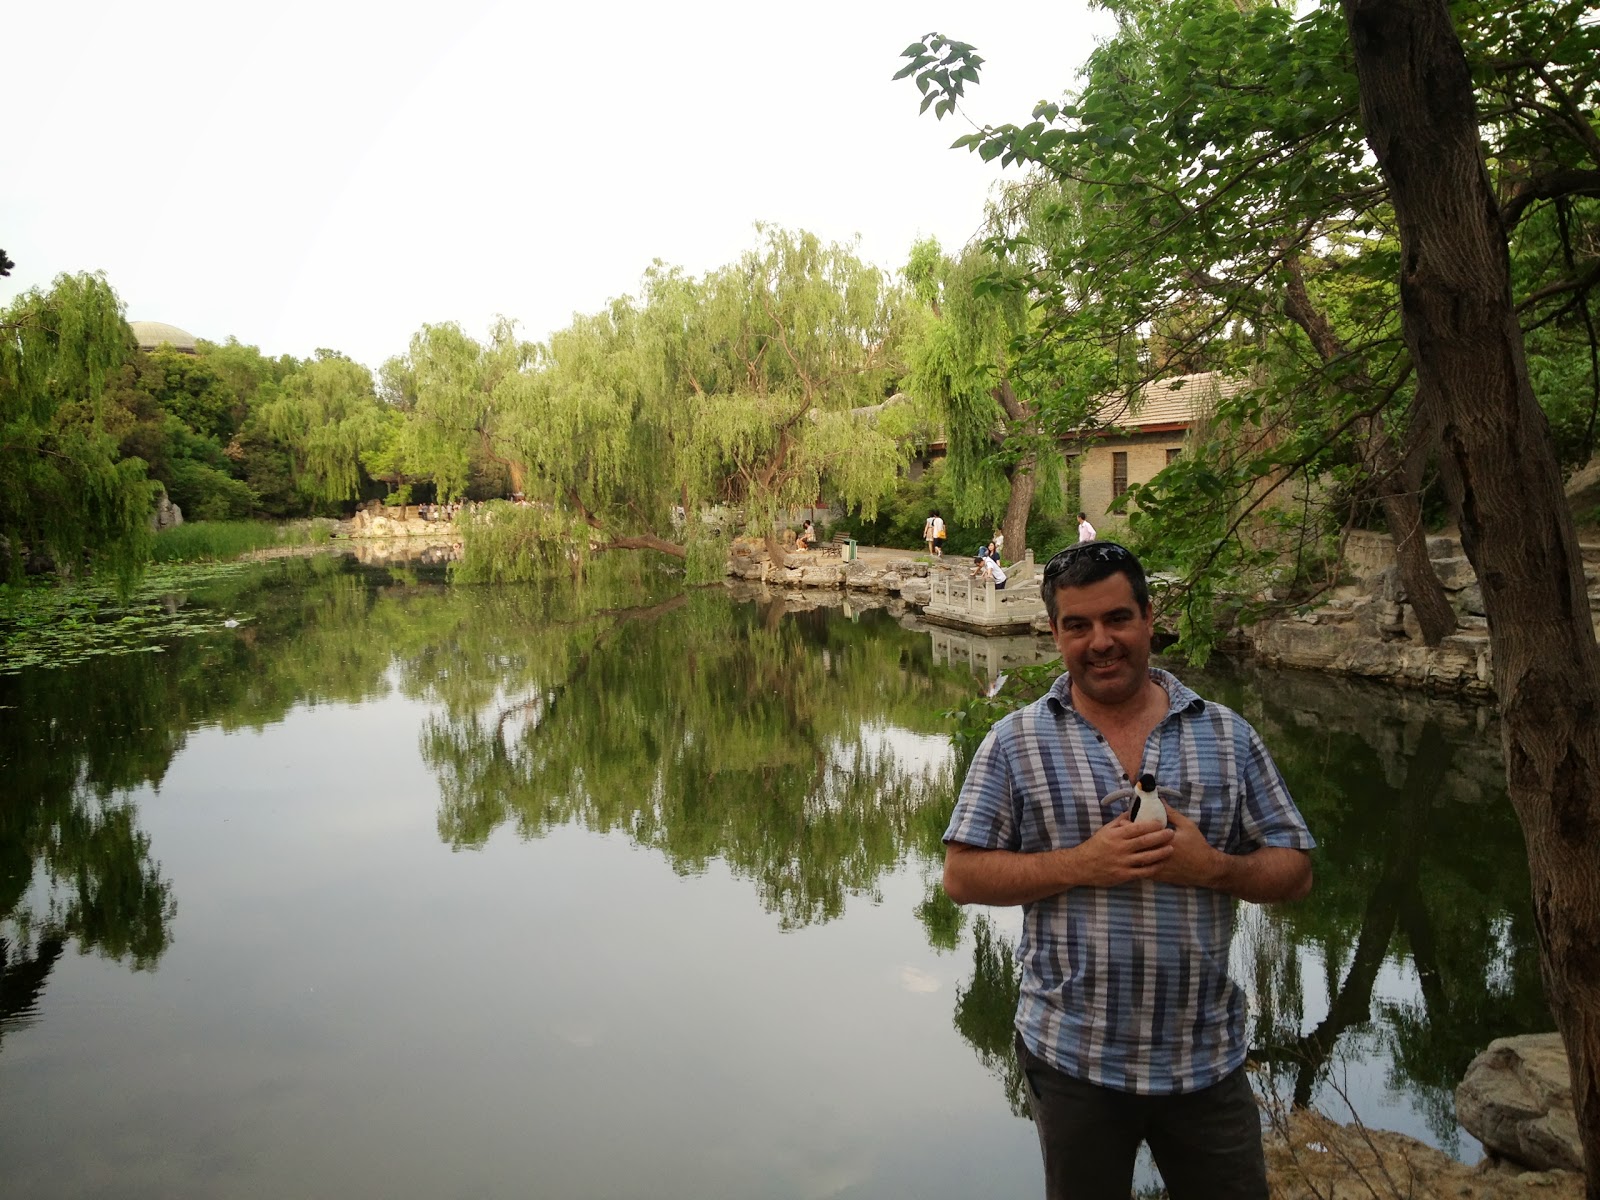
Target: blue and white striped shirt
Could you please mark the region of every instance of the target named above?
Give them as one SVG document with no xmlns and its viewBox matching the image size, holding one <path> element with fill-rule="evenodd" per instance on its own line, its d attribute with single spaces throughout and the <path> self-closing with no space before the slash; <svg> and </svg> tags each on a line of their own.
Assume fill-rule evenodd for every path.
<svg viewBox="0 0 1600 1200">
<path fill-rule="evenodd" d="M 1244 995 L 1227 975 L 1236 901 L 1218 891 L 1140 880 L 1113 887 L 1078 887 L 1024 906 L 1017 1029 L 1032 1052 L 1071 1077 L 1138 1094 L 1176 1094 L 1211 1086 L 1242 1064 L 1247 1051 Z M 1106 808 L 1101 798 L 1129 786 L 1119 762 L 1100 734 L 1072 706 L 1069 677 L 1063 674 L 1045 697 L 997 722 L 975 755 L 944 839 L 986 849 L 1039 853 L 1084 842 L 1125 807 Z M 1169 711 L 1145 742 L 1142 771 L 1155 775 L 1165 802 L 1193 820 L 1213 847 L 1242 855 L 1263 847 L 1314 848 L 1314 840 L 1256 731 L 1232 710 L 1199 697 L 1166 671 L 1149 672 L 1170 696 Z"/>
</svg>

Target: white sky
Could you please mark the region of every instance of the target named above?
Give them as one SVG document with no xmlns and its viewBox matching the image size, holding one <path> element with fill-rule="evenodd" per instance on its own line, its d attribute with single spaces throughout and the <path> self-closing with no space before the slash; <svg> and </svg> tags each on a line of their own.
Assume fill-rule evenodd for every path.
<svg viewBox="0 0 1600 1200">
<path fill-rule="evenodd" d="M 0 285 L 0 302 L 63 271 L 104 270 L 134 319 L 164 320 L 216 341 L 233 334 L 273 355 L 333 347 L 373 366 L 403 350 L 420 323 L 455 320 L 477 335 L 501 312 L 536 340 L 634 286 L 655 257 L 699 273 L 730 261 L 754 242 L 753 221 L 807 228 L 833 240 L 859 234 L 864 257 L 894 269 L 922 234 L 958 246 L 975 231 L 996 168 L 949 146 L 966 122 L 919 117 L 912 81 L 890 82 L 904 46 L 931 29 L 973 43 L 988 62 L 967 109 L 977 121 L 1026 121 L 1036 100 L 1061 94 L 1109 20 L 1079 0 L 1056 4 L 822 1 L 805 5 L 437 2 L 51 3 L 8 6 L 0 110 L 11 114 L 0 158 L 0 244 L 19 265 Z"/>
</svg>

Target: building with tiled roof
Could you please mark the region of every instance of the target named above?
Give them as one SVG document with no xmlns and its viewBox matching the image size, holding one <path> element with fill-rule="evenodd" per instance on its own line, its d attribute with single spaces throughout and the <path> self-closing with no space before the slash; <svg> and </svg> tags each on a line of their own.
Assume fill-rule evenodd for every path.
<svg viewBox="0 0 1600 1200">
<path fill-rule="evenodd" d="M 1063 450 L 1069 463 L 1063 482 L 1070 512 L 1084 511 L 1098 532 L 1114 535 L 1123 518 L 1107 515 L 1112 502 L 1132 486 L 1148 482 L 1183 453 L 1188 432 L 1213 412 L 1218 401 L 1247 387 L 1247 381 L 1212 371 L 1151 381 L 1133 393 L 1108 396 L 1096 406 L 1094 427 L 1064 441 Z"/>
<path fill-rule="evenodd" d="M 1132 393 L 1107 396 L 1096 405 L 1093 423 L 1081 432 L 1063 438 L 1061 447 L 1068 464 L 1062 482 L 1069 513 L 1084 511 L 1099 532 L 1115 535 L 1124 518 L 1108 515 L 1113 500 L 1135 485 L 1146 483 L 1183 453 L 1189 431 L 1212 413 L 1220 399 L 1234 395 L 1249 385 L 1246 380 L 1211 371 L 1151 381 Z M 928 458 L 941 457 L 947 449 L 944 440 L 930 442 Z"/>
<path fill-rule="evenodd" d="M 1213 411 L 1218 400 L 1235 394 L 1246 386 L 1246 381 L 1236 377 L 1226 377 L 1217 372 L 1202 372 L 1147 383 L 1130 397 L 1121 395 L 1110 397 L 1102 401 L 1096 411 L 1096 423 L 1100 430 L 1135 429 L 1148 432 L 1184 430 Z"/>
</svg>

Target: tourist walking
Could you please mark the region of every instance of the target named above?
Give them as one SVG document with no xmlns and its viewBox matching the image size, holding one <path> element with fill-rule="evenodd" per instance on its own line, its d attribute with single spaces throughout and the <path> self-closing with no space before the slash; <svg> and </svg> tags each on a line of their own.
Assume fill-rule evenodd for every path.
<svg viewBox="0 0 1600 1200">
<path fill-rule="evenodd" d="M 1097 533 L 1094 527 L 1088 520 L 1086 513 L 1081 511 L 1077 514 L 1078 522 L 1078 544 L 1092 542 L 1097 539 Z"/>
<path fill-rule="evenodd" d="M 1049 1200 L 1127 1200 L 1139 1144 L 1147 1143 L 1172 1200 L 1267 1200 L 1259 1110 L 1245 1074 L 1246 1000 L 1227 973 L 1236 899 L 1260 904 L 1299 899 L 1311 890 L 1313 838 L 1257 732 L 1228 707 L 1203 699 L 1170 673 L 1149 667 L 1153 623 L 1145 574 L 1133 553 L 1113 542 L 1093 541 L 1068 547 L 1045 564 L 1042 591 L 1051 633 L 1066 669 L 1043 698 L 1000 719 L 977 750 L 946 833 L 945 889 L 956 903 L 1023 907 L 1015 1046 L 1040 1141 Z M 1170 826 L 1132 822 L 1126 809 L 1136 780 L 1165 800 Z"/>
</svg>

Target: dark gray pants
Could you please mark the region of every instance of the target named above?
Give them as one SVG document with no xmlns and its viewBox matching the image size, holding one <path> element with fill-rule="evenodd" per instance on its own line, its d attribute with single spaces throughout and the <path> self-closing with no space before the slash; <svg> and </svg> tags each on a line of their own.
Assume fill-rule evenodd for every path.
<svg viewBox="0 0 1600 1200">
<path fill-rule="evenodd" d="M 1128 1200 L 1139 1144 L 1147 1141 L 1171 1200 L 1268 1200 L 1261 1135 L 1260 1114 L 1243 1067 L 1207 1089 L 1173 1096 L 1145 1096 L 1109 1089 L 1068 1076 L 1032 1054 L 1018 1037 L 1015 1044 L 1043 1153 L 1047 1200 Z"/>
</svg>

